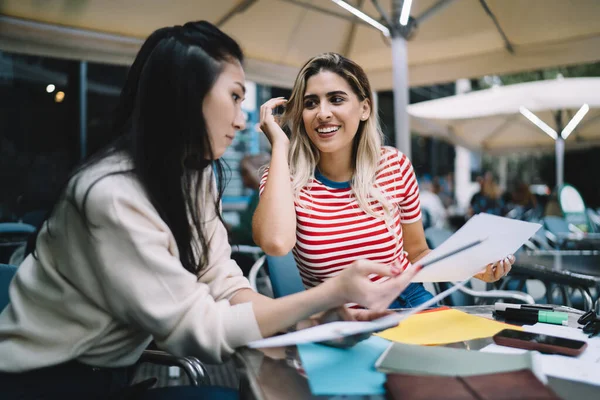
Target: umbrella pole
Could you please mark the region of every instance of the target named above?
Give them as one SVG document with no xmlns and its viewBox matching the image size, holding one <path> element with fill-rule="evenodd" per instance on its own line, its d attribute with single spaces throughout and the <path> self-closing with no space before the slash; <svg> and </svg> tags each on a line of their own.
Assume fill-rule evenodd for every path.
<svg viewBox="0 0 600 400">
<path fill-rule="evenodd" d="M 554 113 L 554 117 L 556 126 L 555 153 L 556 163 L 556 186 L 558 190 L 564 183 L 564 161 L 565 141 L 561 133 L 564 127 L 563 122 L 563 115 L 562 110 L 559 110 Z"/>
<path fill-rule="evenodd" d="M 556 187 L 559 188 L 563 185 L 564 181 L 564 154 L 565 148 L 564 140 L 559 134 L 555 142 L 555 146 L 556 168 Z"/>
<path fill-rule="evenodd" d="M 409 101 L 408 70 L 408 60 L 406 40 L 398 34 L 394 34 L 392 38 L 393 87 L 394 114 L 395 128 L 395 144 L 398 149 L 408 157 L 411 158 L 411 146 L 409 120 L 407 109 Z"/>
</svg>

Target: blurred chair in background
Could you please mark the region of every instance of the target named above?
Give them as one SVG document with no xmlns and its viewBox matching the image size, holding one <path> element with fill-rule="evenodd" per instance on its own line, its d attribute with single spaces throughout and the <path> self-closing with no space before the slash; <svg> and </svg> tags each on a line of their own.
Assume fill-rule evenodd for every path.
<svg viewBox="0 0 600 400">
<path fill-rule="evenodd" d="M 292 253 L 291 252 L 284 256 L 272 256 L 264 255 L 257 260 L 252 267 L 249 274 L 250 283 L 253 289 L 266 295 L 271 295 L 274 299 L 303 291 L 305 288 L 301 278 Z"/>
<path fill-rule="evenodd" d="M 31 234 L 35 232 L 36 228 L 30 224 L 11 222 L 0 223 L 0 263 L 8 263 L 15 251 L 26 244 Z"/>
</svg>

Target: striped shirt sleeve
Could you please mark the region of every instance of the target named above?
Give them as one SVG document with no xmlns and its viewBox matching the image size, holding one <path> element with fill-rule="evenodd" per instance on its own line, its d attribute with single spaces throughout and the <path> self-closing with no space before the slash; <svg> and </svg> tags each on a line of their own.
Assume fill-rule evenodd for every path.
<svg viewBox="0 0 600 400">
<path fill-rule="evenodd" d="M 259 191 L 259 195 L 262 195 L 263 192 L 267 181 L 269 171 L 269 167 L 266 167 L 262 175 L 260 180 Z"/>
</svg>

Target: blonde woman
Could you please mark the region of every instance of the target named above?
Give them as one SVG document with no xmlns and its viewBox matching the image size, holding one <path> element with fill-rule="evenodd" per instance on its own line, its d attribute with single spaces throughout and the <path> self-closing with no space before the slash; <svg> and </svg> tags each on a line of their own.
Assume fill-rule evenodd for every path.
<svg viewBox="0 0 600 400">
<path fill-rule="evenodd" d="M 421 220 L 418 184 L 410 160 L 395 148 L 383 146 L 377 114 L 373 108 L 372 91 L 366 75 L 360 66 L 339 54 L 325 53 L 310 59 L 300 71 L 288 102 L 282 98 L 271 99 L 261 107 L 261 128 L 272 144 L 272 160 L 261 181 L 261 196 L 253 221 L 253 239 L 269 255 L 284 255 L 292 249 L 305 287 L 313 287 L 338 274 L 357 260 L 366 259 L 389 265 L 402 271 L 429 253 Z M 433 297 L 419 284 L 411 284 L 391 307 L 414 307 Z M 477 277 L 488 282 L 498 280 L 510 270 L 515 257 L 511 255 L 493 265 L 489 265 Z M 286 105 L 282 123 L 291 133 L 290 140 L 272 116 L 275 107 Z M 375 275 L 373 281 L 386 279 Z"/>
</svg>

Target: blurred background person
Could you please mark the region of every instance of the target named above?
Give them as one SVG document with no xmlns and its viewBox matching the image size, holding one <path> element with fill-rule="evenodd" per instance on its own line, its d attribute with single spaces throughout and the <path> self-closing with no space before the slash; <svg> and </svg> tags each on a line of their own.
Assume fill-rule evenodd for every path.
<svg viewBox="0 0 600 400">
<path fill-rule="evenodd" d="M 255 245 L 252 236 L 252 218 L 258 204 L 259 198 L 260 168 L 269 164 L 270 156 L 264 153 L 255 155 L 248 155 L 243 158 L 240 163 L 240 171 L 244 187 L 253 190 L 246 209 L 240 213 L 240 220 L 239 225 L 230 229 L 230 240 L 232 244 Z"/>
<path fill-rule="evenodd" d="M 233 250 L 231 257 L 235 260 L 243 272 L 244 276 L 248 276 L 250 270 L 256 259 L 253 253 L 246 251 L 235 251 L 240 249 L 239 245 L 256 246 L 252 236 L 252 219 L 259 201 L 259 188 L 261 167 L 268 165 L 270 161 L 270 155 L 263 153 L 255 155 L 246 155 L 240 162 L 240 171 L 244 187 L 253 190 L 248 203 L 244 210 L 239 213 L 239 223 L 234 226 L 228 226 L 229 236 L 229 240 Z"/>
<path fill-rule="evenodd" d="M 491 171 L 487 171 L 480 180 L 480 191 L 478 192 L 471 198 L 469 211 L 468 213 L 469 217 L 482 212 L 495 215 L 504 216 L 506 209 L 505 204 L 502 198 L 502 192 Z"/>
<path fill-rule="evenodd" d="M 532 216 L 541 217 L 541 210 L 538 210 L 538 202 L 534 195 L 530 190 L 529 185 L 524 182 L 518 182 L 512 191 L 508 192 L 504 195 L 507 215 L 512 218 L 522 219 L 528 216 Z"/>
<path fill-rule="evenodd" d="M 432 185 L 432 191 L 438 195 L 443 204 L 446 209 L 456 204 L 454 193 L 454 179 L 453 172 L 449 172 L 446 176 L 437 176 L 433 178 Z"/>
<path fill-rule="evenodd" d="M 429 176 L 425 175 L 420 179 L 419 184 L 420 199 L 422 211 L 424 211 L 427 216 L 427 221 L 424 220 L 424 225 L 425 229 L 429 227 L 435 227 L 442 228 L 447 226 L 447 211 L 439 195 L 434 190 L 434 185 Z"/>
</svg>

